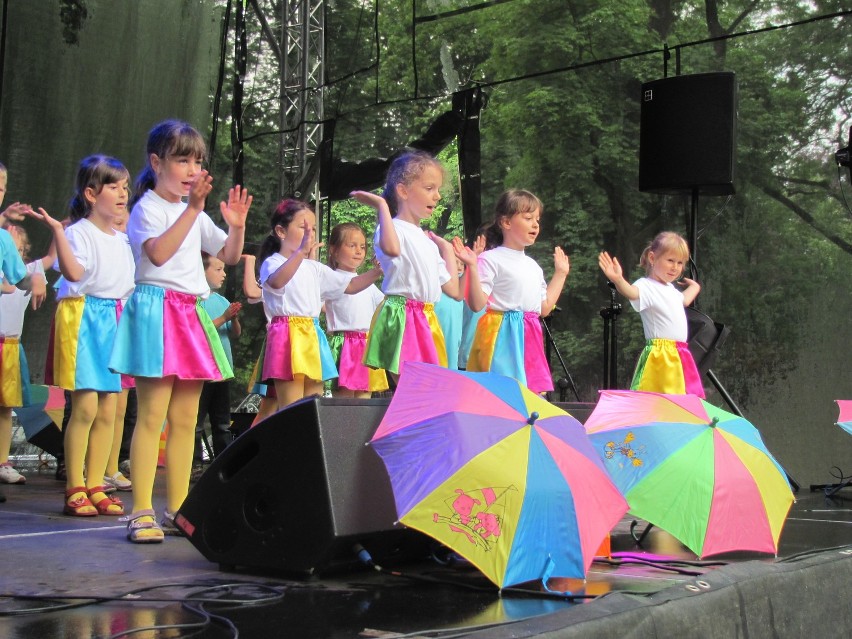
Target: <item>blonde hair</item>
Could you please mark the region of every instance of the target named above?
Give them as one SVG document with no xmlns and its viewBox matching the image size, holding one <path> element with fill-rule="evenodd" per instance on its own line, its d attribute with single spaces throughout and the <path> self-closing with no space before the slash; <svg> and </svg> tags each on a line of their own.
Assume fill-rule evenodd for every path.
<svg viewBox="0 0 852 639">
<path fill-rule="evenodd" d="M 648 246 L 643 251 L 640 257 L 639 265 L 645 270 L 646 274 L 650 273 L 652 265 L 648 254 L 653 253 L 658 256 L 671 252 L 674 253 L 686 263 L 689 258 L 689 248 L 685 239 L 681 235 L 669 231 L 665 231 L 658 234 Z"/>
<path fill-rule="evenodd" d="M 357 224 L 353 222 L 345 222 L 337 225 L 331 231 L 328 242 L 328 261 L 330 268 L 337 269 L 339 265 L 337 255 L 340 249 L 350 236 L 354 233 L 359 233 L 366 239 L 366 235 L 361 227 Z"/>
<path fill-rule="evenodd" d="M 391 213 L 395 216 L 398 212 L 398 204 L 396 188 L 399 184 L 409 186 L 424 173 L 427 168 L 434 167 L 440 171 L 443 177 L 445 172 L 443 165 L 434 157 L 423 151 L 409 151 L 396 158 L 391 164 L 389 168 L 384 189 L 382 195 L 387 202 Z"/>
</svg>

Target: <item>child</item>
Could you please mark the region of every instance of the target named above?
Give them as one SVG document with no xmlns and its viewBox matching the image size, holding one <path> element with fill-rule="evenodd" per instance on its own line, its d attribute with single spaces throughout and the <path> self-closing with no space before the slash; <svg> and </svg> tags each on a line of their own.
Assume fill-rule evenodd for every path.
<svg viewBox="0 0 852 639">
<path fill-rule="evenodd" d="M 459 238 L 454 239 L 455 252 L 467 267 L 464 284 L 467 303 L 474 312 L 487 306 L 486 314 L 479 319 L 467 364 L 467 371 L 490 371 L 516 378 L 537 394 L 553 390 L 552 376 L 545 355 L 540 317 L 548 315 L 556 304 L 570 270 L 569 260 L 560 247 L 554 248 L 554 274 L 547 284 L 542 269 L 533 259 L 525 255 L 524 250 L 535 242 L 539 232 L 539 223 L 543 208 L 541 201 L 529 191 L 511 189 L 503 193 L 496 204 L 494 220 L 485 232 L 487 248 L 478 258 L 473 250 L 464 246 Z"/>
<path fill-rule="evenodd" d="M 247 390 L 248 394 L 258 394 L 261 398 L 255 418 L 251 423 L 251 427 L 270 416 L 277 410 L 278 406 L 274 385 L 268 385 L 258 381 L 262 373 L 263 361 L 266 345 L 266 336 L 264 335 L 259 355 L 250 378 Z M 244 254 L 242 257 L 244 261 L 243 282 L 243 292 L 249 304 L 262 303 L 262 290 L 257 279 L 256 268 L 256 256 L 252 254 Z M 263 308 L 267 324 L 272 320 L 263 306 Z"/>
<path fill-rule="evenodd" d="M 271 218 L 272 231 L 262 245 L 259 258 L 261 262 L 260 277 L 265 309 L 271 320 L 267 329 L 267 341 L 263 364 L 262 380 L 274 380 L 279 409 L 303 397 L 323 393 L 323 382 L 338 375 L 327 340 L 320 328 L 318 319 L 323 301 L 336 298 L 345 293 L 354 294 L 364 289 L 377 280 L 382 272 L 377 268 L 352 278 L 350 274 L 337 272 L 309 257 L 318 244 L 314 240 L 316 220 L 313 210 L 305 202 L 289 199 L 279 203 Z"/>
<path fill-rule="evenodd" d="M 419 361 L 447 366 L 447 355 L 444 337 L 434 312 L 434 305 L 440 298 L 442 290 L 455 299 L 461 298 L 452 244 L 431 232 L 424 232 L 419 224 L 431 216 L 441 196 L 439 191 L 443 181 L 443 166 L 429 154 L 417 151 L 403 154 L 391 163 L 383 196 L 358 190 L 351 194 L 353 198 L 376 209 L 378 221 L 374 242 L 376 255 L 384 274 L 382 289 L 386 297 L 375 313 L 367 343 L 364 364 L 373 368 L 383 368 L 398 377 L 402 361 Z"/>
<path fill-rule="evenodd" d="M 169 428 L 166 449 L 167 504 L 162 523 L 173 532 L 173 517 L 188 492 L 199 398 L 204 381 L 230 378 L 232 371 L 210 320 L 200 303 L 209 293 L 201 259 L 202 250 L 223 260 L 227 264 L 236 264 L 241 256 L 246 218 L 253 198 L 239 184 L 229 190 L 228 201 L 220 203 L 220 212 L 230 231 L 226 235 L 203 210 L 205 200 L 212 188 L 212 177 L 201 167 L 207 150 L 201 134 L 185 122 L 170 119 L 156 125 L 149 134 L 147 146 L 147 165 L 137 179 L 128 233 L 136 264 L 136 287 L 121 318 L 109 365 L 115 371 L 136 376 L 138 416 L 131 444 L 134 509 L 129 517 L 127 538 L 134 543 L 162 543 L 164 532 L 157 522 L 152 501 L 161 429 L 168 418 Z"/>
<path fill-rule="evenodd" d="M 388 389 L 387 377 L 383 370 L 366 368 L 362 362 L 367 339 L 367 334 L 374 311 L 385 297 L 374 284 L 354 295 L 346 295 L 326 302 L 326 322 L 330 337 L 330 346 L 340 375 L 332 392 L 334 397 L 369 398 L 373 392 L 380 392 Z M 366 240 L 363 230 L 356 224 L 350 222 L 336 225 L 330 233 L 328 255 L 329 266 L 339 272 L 354 275 L 366 259 Z"/>
<path fill-rule="evenodd" d="M 40 307 L 47 295 L 37 295 L 10 285 L 9 290 L 4 289 L 4 293 L 0 298 L 0 337 L 10 341 L 14 339 L 18 341 L 22 406 L 28 406 L 30 402 L 30 385 L 28 364 L 24 348 L 20 341 L 23 329 L 24 318 L 27 307 L 31 305 L 34 310 Z M 10 463 L 8 457 L 11 445 L 12 407 L 0 406 L 0 483 L 23 484 L 27 480 Z M 55 258 L 54 245 L 51 243 L 51 251 L 44 258 L 28 262 L 30 247 L 28 235 L 24 228 L 10 222 L 6 227 L 14 241 L 21 259 L 26 263 L 26 271 L 29 276 L 44 280 L 44 269 L 53 265 Z M 7 284 L 6 280 L 0 277 Z"/>
<path fill-rule="evenodd" d="M 67 478 L 63 512 L 70 516 L 124 515 L 122 501 L 106 493 L 111 489 L 103 481 L 112 444 L 117 395 L 121 390 L 121 376 L 109 370 L 108 360 L 123 302 L 132 290 L 134 267 L 132 253 L 124 235 L 113 229 L 114 219 L 127 206 L 129 173 L 120 162 L 107 156 L 93 155 L 82 160 L 77 172 L 75 193 L 70 205 L 71 224 L 66 228 L 43 209 L 34 215 L 50 227 L 53 233 L 63 280 L 57 292 L 58 303 L 48 349 L 45 382 L 70 391 L 72 395 L 72 412 L 64 437 L 64 449 Z"/>
<path fill-rule="evenodd" d="M 0 460 L 0 482 L 20 484 L 26 481 L 24 477 L 14 469 L 8 461 L 12 435 L 12 408 L 24 405 L 24 381 L 22 373 L 22 352 L 20 346 L 19 336 L 0 333 Z M 0 213 L 0 286 L 8 283 L 9 289 L 2 292 L 3 297 L 15 291 L 12 286 L 19 290 L 32 291 L 34 308 L 43 301 L 46 294 L 46 284 L 42 268 L 40 273 L 30 273 L 21 257 L 14 237 L 3 228 L 13 220 L 19 220 L 26 213 L 32 210 L 30 206 L 16 202 Z M 7 190 L 8 174 L 6 167 L 0 163 L 0 205 L 2 205 Z M 0 306 L 0 318 L 5 313 Z M 0 502 L 6 500 L 0 494 Z"/>
<path fill-rule="evenodd" d="M 132 376 L 122 375 L 122 390 L 116 398 L 116 408 L 113 433 L 113 440 L 104 478 L 104 484 L 111 487 L 115 490 L 128 491 L 132 490 L 132 483 L 119 468 L 120 460 L 123 451 L 125 461 L 129 456 L 129 442 L 132 435 L 132 430 L 135 425 L 136 410 L 135 382 Z M 129 215 L 126 206 L 123 211 L 114 218 L 113 228 L 123 234 L 129 245 L 129 240 L 126 235 L 127 225 Z M 122 300 L 122 308 L 127 304 L 127 298 Z"/>
<path fill-rule="evenodd" d="M 193 464 L 196 470 L 200 470 L 203 459 L 203 449 L 204 419 L 209 417 L 212 439 L 213 455 L 219 455 L 228 445 L 232 439 L 230 428 L 231 421 L 230 406 L 230 380 L 204 382 L 199 404 L 195 438 L 195 448 Z M 230 302 L 216 291 L 222 288 L 226 276 L 224 262 L 218 258 L 202 252 L 202 260 L 206 280 L 211 290 L 211 295 L 201 303 L 209 315 L 218 334 L 230 366 L 234 368 L 230 338 L 236 339 L 240 336 L 242 329 L 237 316 L 242 307 L 239 302 Z"/>
<path fill-rule="evenodd" d="M 599 265 L 605 275 L 640 314 L 647 343 L 640 356 L 630 389 L 673 394 L 693 394 L 703 398 L 704 392 L 699 373 L 687 345 L 688 329 L 685 308 L 693 302 L 700 290 L 700 284 L 686 277 L 681 280 L 687 286 L 682 292 L 673 285 L 680 277 L 689 258 L 689 250 L 685 239 L 673 232 L 662 232 L 643 250 L 639 265 L 645 269 L 646 277 L 640 278 L 631 285 L 623 278 L 622 266 L 605 251 L 599 254 Z"/>
</svg>

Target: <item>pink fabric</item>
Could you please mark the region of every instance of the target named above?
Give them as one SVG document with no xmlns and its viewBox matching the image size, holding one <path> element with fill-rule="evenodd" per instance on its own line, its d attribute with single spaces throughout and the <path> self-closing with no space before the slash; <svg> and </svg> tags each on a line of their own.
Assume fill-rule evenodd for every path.
<svg viewBox="0 0 852 639">
<path fill-rule="evenodd" d="M 163 305 L 163 377 L 175 375 L 181 379 L 212 380 L 220 380 L 222 376 L 211 350 L 207 337 L 197 315 L 197 298 L 193 295 L 166 289 Z"/>
<path fill-rule="evenodd" d="M 287 316 L 275 316 L 267 327 L 267 335 L 261 381 L 273 379 L 292 380 L 293 376 L 291 357 L 291 346 L 289 332 L 289 322 Z"/>
<path fill-rule="evenodd" d="M 524 370 L 526 377 L 526 384 L 529 389 L 537 393 L 554 390 L 553 383 L 549 365 L 545 357 L 543 333 L 539 314 L 535 312 L 525 312 L 523 317 L 524 329 Z"/>
<path fill-rule="evenodd" d="M 340 360 L 338 364 L 339 377 L 338 382 L 340 386 L 348 389 L 365 391 L 370 390 L 369 383 L 369 369 L 362 362 L 366 346 L 367 336 L 365 332 L 347 331 L 344 334 L 344 339 L 340 354 Z"/>
<path fill-rule="evenodd" d="M 680 356 L 684 379 L 686 393 L 695 395 L 701 398 L 705 398 L 705 394 L 702 382 L 701 377 L 687 343 L 683 342 L 676 342 L 677 350 Z"/>
<path fill-rule="evenodd" d="M 127 389 L 136 388 L 135 379 L 132 375 L 120 374 L 121 382 L 121 386 L 122 390 Z M 123 309 L 123 300 L 116 300 L 116 326 L 118 325 Z"/>
<path fill-rule="evenodd" d="M 399 358 L 399 362 L 415 361 L 433 364 L 441 364 L 432 335 L 432 329 L 427 319 L 424 309 L 425 303 L 414 300 L 406 300 L 405 311 L 406 321 Z"/>
</svg>

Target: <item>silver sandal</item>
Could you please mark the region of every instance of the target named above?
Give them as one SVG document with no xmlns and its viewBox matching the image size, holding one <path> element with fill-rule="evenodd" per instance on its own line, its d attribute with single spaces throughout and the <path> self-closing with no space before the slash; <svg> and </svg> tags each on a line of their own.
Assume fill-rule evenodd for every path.
<svg viewBox="0 0 852 639">
<path fill-rule="evenodd" d="M 163 531 L 156 521 L 156 514 L 151 508 L 133 513 L 128 517 L 127 532 L 127 539 L 134 543 L 144 544 L 145 543 L 161 543 L 164 539 L 164 535 Z M 150 517 L 150 521 L 139 521 L 145 517 Z"/>
</svg>

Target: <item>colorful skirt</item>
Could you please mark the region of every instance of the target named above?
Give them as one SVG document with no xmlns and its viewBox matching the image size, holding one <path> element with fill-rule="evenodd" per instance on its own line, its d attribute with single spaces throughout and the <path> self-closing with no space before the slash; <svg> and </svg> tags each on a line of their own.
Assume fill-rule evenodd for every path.
<svg viewBox="0 0 852 639">
<path fill-rule="evenodd" d="M 687 344 L 688 343 L 665 339 L 650 339 L 643 350 L 636 367 L 631 385 L 631 390 L 647 391 L 670 394 L 693 394 L 704 399 L 705 395 L 699 372 Z"/>
<path fill-rule="evenodd" d="M 543 335 L 539 314 L 534 312 L 510 311 L 504 312 L 489 310 L 479 319 L 467 363 L 467 370 L 475 372 L 493 372 L 519 380 L 534 392 L 539 393 L 553 390 L 553 383 L 550 369 L 545 356 Z"/>
<path fill-rule="evenodd" d="M 24 395 L 24 376 L 23 371 L 27 361 L 23 354 L 23 350 L 17 337 L 0 337 L 0 407 L 21 407 L 26 405 Z M 26 380 L 28 384 L 29 375 L 27 370 Z"/>
<path fill-rule="evenodd" d="M 410 300 L 398 295 L 389 295 L 383 300 L 374 313 L 367 342 L 363 363 L 370 368 L 386 370 L 396 374 L 400 373 L 400 364 L 405 361 L 416 361 L 447 366 L 447 354 L 443 333 L 434 311 L 434 305 L 430 303 Z"/>
<path fill-rule="evenodd" d="M 257 394 L 263 397 L 269 397 L 269 388 L 274 388 L 260 381 L 260 375 L 263 369 L 267 338 L 265 334 L 263 340 L 261 347 L 260 353 L 253 368 L 251 376 L 248 383 L 247 390 L 248 394 Z"/>
<path fill-rule="evenodd" d="M 329 342 L 332 353 L 339 372 L 339 376 L 332 388 L 343 388 L 356 391 L 382 392 L 389 388 L 386 374 L 383 369 L 372 369 L 367 367 L 362 363 L 367 341 L 367 333 L 355 331 L 333 332 L 329 337 Z"/>
<path fill-rule="evenodd" d="M 147 284 L 138 284 L 129 300 L 121 318 L 109 362 L 110 370 L 138 377 L 163 378 L 173 376 L 183 380 L 220 381 L 234 376 L 216 330 L 199 297 Z"/>
<path fill-rule="evenodd" d="M 318 318 L 294 316 L 276 316 L 267 325 L 267 338 L 263 359 L 261 379 L 267 383 L 271 380 L 291 381 L 299 374 L 316 381 L 323 381 L 337 377 L 338 373 L 327 339 L 320 327 Z"/>
<path fill-rule="evenodd" d="M 109 360 L 115 339 L 117 327 L 122 313 L 122 304 L 120 300 L 99 298 L 87 295 L 82 297 L 65 298 L 59 301 L 50 334 L 45 372 L 45 383 L 71 391 L 82 390 L 92 390 L 100 392 L 120 392 L 122 388 L 121 376 L 110 369 Z"/>
</svg>

